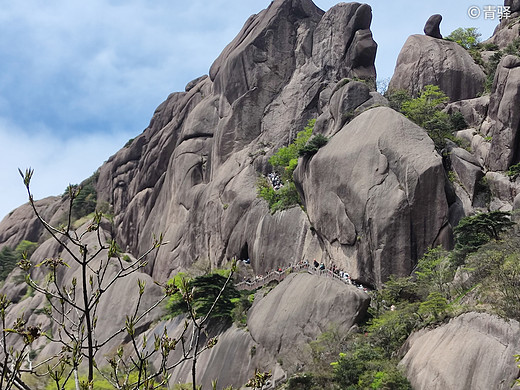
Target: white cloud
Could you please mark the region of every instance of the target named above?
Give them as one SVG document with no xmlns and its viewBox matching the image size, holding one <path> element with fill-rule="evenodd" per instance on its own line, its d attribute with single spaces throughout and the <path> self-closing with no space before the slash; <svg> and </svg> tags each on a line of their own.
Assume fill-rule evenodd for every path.
<svg viewBox="0 0 520 390">
<path fill-rule="evenodd" d="M 0 117 L 0 143 L 1 147 L 0 160 L 0 181 L 2 188 L 0 195 L 0 219 L 12 210 L 27 201 L 27 195 L 21 178 L 18 172 L 18 167 L 23 171 L 31 166 L 35 171 L 31 186 L 36 199 L 63 193 L 68 184 L 76 184 L 88 177 L 125 143 L 132 135 L 123 133 L 93 134 L 81 134 L 74 138 L 64 139 L 57 136 L 47 129 L 41 128 L 36 135 L 30 135 Z"/>
</svg>

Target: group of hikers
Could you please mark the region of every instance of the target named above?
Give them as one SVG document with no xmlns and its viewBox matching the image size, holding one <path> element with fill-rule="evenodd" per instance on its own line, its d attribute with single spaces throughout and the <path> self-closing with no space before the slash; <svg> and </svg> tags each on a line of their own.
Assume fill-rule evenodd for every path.
<svg viewBox="0 0 520 390">
<path fill-rule="evenodd" d="M 280 275 L 298 271 L 304 269 L 313 274 L 317 274 L 325 276 L 331 276 L 341 280 L 346 283 L 353 285 L 359 289 L 367 292 L 368 288 L 364 286 L 360 283 L 352 279 L 348 272 L 342 270 L 333 263 L 328 269 L 323 262 L 319 263 L 315 258 L 310 266 L 307 260 L 303 260 L 295 264 L 289 264 L 286 268 L 278 267 L 270 271 L 264 276 L 259 274 L 255 276 L 253 280 L 251 278 L 245 277 L 243 282 L 238 284 L 244 284 L 244 283 L 257 285 L 274 279 L 280 279 L 275 277 Z M 249 258 L 241 261 L 248 266 L 251 262 Z"/>
<path fill-rule="evenodd" d="M 277 173 L 273 172 L 268 174 L 268 179 L 269 179 L 274 190 L 279 190 L 283 185 L 281 179 Z"/>
</svg>

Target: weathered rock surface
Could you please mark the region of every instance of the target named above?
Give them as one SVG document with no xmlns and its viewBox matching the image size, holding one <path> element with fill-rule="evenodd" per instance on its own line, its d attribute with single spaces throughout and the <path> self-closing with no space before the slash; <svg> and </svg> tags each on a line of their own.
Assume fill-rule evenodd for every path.
<svg viewBox="0 0 520 390">
<path fill-rule="evenodd" d="M 488 133 L 492 138 L 487 164 L 491 170 L 507 170 L 509 166 L 520 161 L 519 139 L 520 127 L 520 112 L 518 108 L 520 105 L 520 58 L 511 55 L 507 55 L 501 60 L 498 66 L 496 73 L 489 105 L 488 116 L 485 122 L 482 126 L 484 128 L 483 132 Z"/>
<path fill-rule="evenodd" d="M 516 12 L 520 12 L 520 0 L 504 0 L 504 5 L 510 7 L 510 12 L 512 13 Z"/>
<path fill-rule="evenodd" d="M 367 294 L 353 286 L 332 278 L 306 274 L 291 274 L 275 289 L 254 305 L 248 317 L 248 328 L 252 337 L 272 354 L 281 356 L 291 365 L 301 362 L 298 347 L 310 342 L 327 329 L 328 324 L 335 324 L 341 331 L 347 331 L 356 323 L 364 317 L 370 300 Z"/>
<path fill-rule="evenodd" d="M 478 98 L 456 101 L 451 103 L 446 106 L 445 110 L 448 114 L 452 114 L 456 112 L 460 112 L 462 114 L 468 125 L 476 129 L 479 129 L 487 115 L 488 108 L 490 99 L 489 95 L 477 97 Z"/>
<path fill-rule="evenodd" d="M 28 240 L 34 242 L 39 242 L 44 229 L 42 225 L 37 219 L 31 206 L 27 203 L 19 207 L 6 216 L 0 223 L 0 246 L 6 246 L 13 249 L 23 240 Z M 37 207 L 43 218 L 49 221 L 54 216 L 59 216 L 63 206 L 60 197 L 49 197 L 35 202 Z"/>
<path fill-rule="evenodd" d="M 437 85 L 453 101 L 475 98 L 484 88 L 485 74 L 473 60 L 466 50 L 454 42 L 434 38 L 422 35 L 412 35 L 406 41 L 398 57 L 394 74 L 389 85 L 389 90 L 405 89 L 413 96 L 418 96 L 425 86 L 430 84 Z"/>
<path fill-rule="evenodd" d="M 118 270 L 115 259 L 106 269 L 101 287 L 106 290 L 101 297 L 97 312 L 104 314 L 98 316 L 97 327 L 93 333 L 94 339 L 101 343 L 108 339 L 115 333 L 125 326 L 126 315 L 133 313 L 136 308 L 139 296 L 138 280 L 145 283 L 146 287 L 137 314 L 143 313 L 162 297 L 161 288 L 155 284 L 150 276 L 142 272 L 137 272 L 117 281 L 109 289 L 105 289 Z M 27 290 L 27 286 L 20 270 L 15 270 L 2 286 L 2 293 L 6 293 L 11 300 L 16 303 L 8 313 L 6 317 L 6 323 L 13 324 L 18 316 L 23 314 L 29 325 L 40 325 L 44 331 L 48 330 L 57 336 L 59 327 L 41 310 L 49 305 L 43 293 L 33 291 L 33 296 L 21 299 Z M 76 293 L 79 297 L 81 293 L 81 268 L 68 251 L 63 249 L 56 240 L 50 239 L 43 242 L 35 251 L 31 258 L 34 266 L 46 259 L 59 257 L 67 266 L 58 267 L 57 279 L 64 282 L 69 286 L 74 277 L 78 282 Z M 43 356 L 49 357 L 61 351 L 62 345 L 58 343 L 49 343 L 45 337 L 41 337 L 31 346 Z M 31 278 L 41 285 L 46 285 L 49 278 L 50 267 L 43 265 L 31 269 Z M 114 351 L 125 339 L 125 334 L 119 333 L 100 349 L 98 358 Z M 161 309 L 157 308 L 144 316 L 136 328 L 138 333 L 148 328 L 161 315 Z M 91 255 L 99 245 L 97 233 L 87 233 L 83 238 L 83 242 L 90 250 Z M 107 262 L 107 250 L 103 250 L 90 265 L 91 269 L 97 269 L 101 262 Z M 102 242 L 110 241 L 110 234 L 101 228 L 100 237 Z M 66 246 L 81 259 L 79 248 L 69 242 Z M 95 291 L 99 286 L 97 277 L 93 275 L 93 290 Z M 70 309 L 69 318 L 75 318 L 74 310 Z M 84 232 L 88 226 L 82 226 L 79 231 Z M 67 336 L 63 333 L 63 341 L 67 342 Z M 54 311 L 54 318 L 60 318 Z M 19 343 L 14 345 L 15 348 L 20 347 Z M 54 290 L 52 284 L 49 289 Z M 90 276 L 94 274 L 89 271 Z"/>
<path fill-rule="evenodd" d="M 478 133 L 475 129 L 470 128 L 456 132 L 456 136 L 466 141 L 470 146 L 471 152 L 474 157 L 478 160 L 480 166 L 484 166 L 489 154 L 489 150 L 491 145 L 489 139 L 484 138 L 481 133 Z"/>
<path fill-rule="evenodd" d="M 198 380 L 202 384 L 202 388 L 210 388 L 212 379 L 219 378 L 219 386 L 242 386 L 254 373 L 255 368 L 266 371 L 294 373 L 297 367 L 301 368 L 312 361 L 305 348 L 306 344 L 313 340 L 332 325 L 336 326 L 341 331 L 348 331 L 365 313 L 369 303 L 368 295 L 353 286 L 332 278 L 304 273 L 290 275 L 265 296 L 256 296 L 254 306 L 249 310 L 247 327 L 248 331 L 232 326 L 219 334 L 217 345 L 202 356 L 197 365 Z M 150 332 L 161 334 L 165 326 L 170 336 L 182 332 L 183 322 L 176 318 L 175 320 L 160 323 Z M 178 381 L 191 382 L 191 363 L 182 365 L 175 370 L 173 376 Z M 216 326 L 209 337 L 218 332 L 220 326 Z M 282 367 L 277 363 L 283 361 Z M 226 377 L 221 372 L 227 372 Z"/>
<path fill-rule="evenodd" d="M 370 31 L 371 11 L 369 6 L 356 3 L 340 3 L 324 13 L 309 0 L 276 0 L 265 10 L 251 17 L 237 36 L 224 50 L 211 67 L 208 78 L 203 76 L 188 83 L 184 92 L 171 94 L 156 110 L 148 128 L 100 168 L 97 186 L 99 202 L 111 204 L 114 213 L 113 233 L 121 248 L 137 256 L 152 244 L 152 235 L 162 233 L 170 243 L 148 258 L 148 271 L 153 278 L 163 281 L 179 270 L 189 268 L 196 260 L 220 266 L 233 256 L 251 258 L 254 270 L 259 274 L 276 267 L 303 259 L 319 258 L 327 264 L 333 261 L 343 265 L 357 277 L 369 283 L 380 283 L 393 271 L 404 275 L 424 249 L 434 243 L 443 223 L 433 222 L 427 233 L 418 233 L 414 241 L 399 247 L 388 229 L 395 215 L 401 215 L 402 228 L 414 218 L 420 204 L 436 205 L 430 213 L 445 218 L 446 203 L 433 201 L 428 191 L 408 193 L 411 177 L 408 173 L 397 181 L 406 189 L 395 193 L 391 211 L 379 191 L 375 198 L 370 192 L 367 219 L 359 218 L 353 223 L 345 213 L 335 214 L 340 204 L 320 215 L 311 215 L 311 222 L 304 211 L 298 207 L 271 215 L 264 201 L 257 198 L 256 183 L 258 176 L 270 170 L 267 160 L 279 147 L 290 142 L 311 118 L 320 117 L 315 131 L 333 135 L 355 116 L 374 106 L 386 104 L 386 100 L 373 89 L 375 74 L 374 62 L 376 46 Z M 365 176 L 381 163 L 378 158 L 367 161 L 361 176 Z M 359 134 L 370 131 L 372 122 L 359 122 Z M 370 213 L 386 208 L 384 219 L 373 219 Z M 302 196 L 311 198 L 314 190 L 307 185 Z M 407 203 L 414 203 L 412 214 L 402 217 L 409 212 Z M 436 154 L 428 148 L 427 161 Z M 407 159 L 403 148 L 399 158 L 403 161 Z M 410 138 L 401 132 L 397 137 Z M 311 223 L 320 225 L 315 231 Z M 374 249 L 378 254 L 368 255 Z"/>
<path fill-rule="evenodd" d="M 425 25 L 424 30 L 425 35 L 435 38 L 440 39 L 442 39 L 442 36 L 440 32 L 440 24 L 442 20 L 442 15 L 438 14 L 433 14 L 427 21 Z"/>
<path fill-rule="evenodd" d="M 258 174 L 268 172 L 267 159 L 276 149 L 291 140 L 309 119 L 328 109 L 328 100 L 320 107 L 320 92 L 333 88 L 341 79 L 359 77 L 375 80 L 374 60 L 376 45 L 370 34 L 371 11 L 369 6 L 357 3 L 339 4 L 325 13 L 308 0 L 288 1 L 277 0 L 266 10 L 250 18 L 236 38 L 227 46 L 212 66 L 208 78 L 201 78 L 189 83 L 185 92 L 173 94 L 157 110 L 148 129 L 101 168 L 99 182 L 100 200 L 114 205 L 116 234 L 124 247 L 135 253 L 142 252 L 150 242 L 151 232 L 163 232 L 171 244 L 150 261 L 150 271 L 154 277 L 163 279 L 176 270 L 188 267 L 195 259 L 204 259 L 218 266 L 231 256 L 250 256 L 255 271 L 262 273 L 271 268 L 302 258 L 320 256 L 324 253 L 318 238 L 311 230 L 305 213 L 297 208 L 270 216 L 263 201 L 257 199 L 255 186 Z M 334 114 L 341 118 L 344 110 L 352 110 L 371 98 L 369 87 L 362 83 L 353 82 L 342 95 Z"/>
<path fill-rule="evenodd" d="M 452 169 L 457 175 L 461 183 L 467 192 L 471 200 L 473 200 L 475 196 L 479 181 L 484 177 L 484 173 L 477 159 L 470 153 L 464 149 L 453 145 L 449 145 L 448 150 Z"/>
<path fill-rule="evenodd" d="M 251 258 L 251 264 L 257 275 L 294 261 L 317 258 L 330 265 L 332 257 L 327 251 L 330 245 L 313 229 L 306 213 L 299 206 L 271 215 L 265 202 L 256 196 L 256 183 L 259 175 L 271 171 L 266 160 L 280 147 L 292 141 L 309 120 L 325 112 L 331 115 L 329 123 L 332 128 L 342 121 L 345 115 L 363 105 L 385 101 L 374 90 L 376 77 L 374 63 L 377 46 L 370 31 L 371 7 L 357 3 L 340 3 L 324 13 L 309 0 L 275 0 L 267 9 L 250 18 L 237 36 L 214 62 L 208 74 L 188 83 L 184 92 L 172 93 L 156 110 L 147 129 L 107 161 L 100 169 L 96 185 L 99 204 L 110 204 L 114 216 L 111 231 L 105 233 L 114 238 L 123 250 L 137 257 L 151 247 L 153 234 L 162 234 L 169 243 L 147 257 L 147 285 L 153 285 L 152 280 L 164 281 L 178 271 L 188 269 L 196 260 L 215 267 L 225 264 L 230 257 Z M 316 293 L 334 309 L 319 305 L 310 295 L 300 310 L 316 310 L 315 315 L 297 321 L 300 325 L 311 319 L 303 339 L 305 343 L 315 337 L 333 320 L 349 328 L 362 310 L 345 304 L 346 299 L 355 299 L 355 305 L 366 305 L 366 297 L 358 298 L 359 292 L 338 282 L 320 280 L 318 284 L 305 281 L 303 290 Z M 38 260 L 61 252 L 52 241 L 44 241 L 40 230 L 32 236 L 31 229 L 35 226 L 30 210 L 21 208 L 1 223 L 8 233 L 0 241 L 0 245 L 16 243 L 22 238 L 43 241 L 34 255 Z M 99 339 L 120 326 L 134 299 L 112 310 L 102 302 L 102 311 L 114 313 L 110 318 L 98 321 Z M 249 354 L 251 335 L 239 336 L 237 329 L 222 346 L 221 353 L 239 356 L 232 344 L 238 337 L 240 351 Z M 260 326 L 261 320 L 257 317 L 252 326 L 256 336 L 267 342 L 264 355 L 276 362 L 274 347 Z M 63 216 L 62 199 L 49 201 L 44 217 L 56 223 Z M 111 302 L 123 302 L 137 284 L 132 279 L 127 285 L 115 286 L 113 295 L 107 298 Z M 28 314 L 44 303 L 41 295 L 12 306 L 12 316 L 22 309 Z M 290 357 L 295 334 L 287 330 L 281 344 Z M 376 270 L 360 270 L 356 273 L 366 279 L 381 279 Z M 73 268 L 62 273 L 64 280 L 70 280 L 78 270 Z M 340 91 L 334 90 L 338 83 L 348 79 L 351 83 Z M 122 340 L 114 339 L 103 352 L 107 352 Z M 42 355 L 55 352 L 54 346 L 45 346 Z M 295 304 L 291 302 L 277 307 L 282 312 Z M 334 114 L 332 118 L 330 106 L 334 91 Z M 344 318 L 356 312 L 355 318 Z M 33 315 L 38 322 L 42 316 Z"/>
<path fill-rule="evenodd" d="M 184 92 L 173 93 L 156 110 L 147 129 L 101 167 L 97 184 L 99 202 L 111 204 L 114 215 L 113 226 L 105 232 L 130 254 L 137 256 L 150 246 L 153 233 L 163 233 L 169 244 L 148 257 L 147 274 L 138 275 L 152 287 L 152 279 L 163 281 L 197 261 L 217 267 L 232 257 L 250 258 L 253 270 L 258 274 L 293 261 L 318 259 L 328 265 L 333 262 L 361 281 L 379 287 L 391 274 L 408 275 L 426 248 L 439 244 L 452 245 L 451 227 L 474 210 L 475 188 L 483 168 L 501 169 L 518 160 L 518 60 L 507 56 L 499 66 L 491 98 L 476 96 L 483 91 L 484 74 L 460 45 L 429 36 L 411 35 L 401 52 L 390 89 L 405 89 L 416 96 L 426 84 L 436 84 L 453 100 L 447 111 L 461 111 L 472 128 L 459 133 L 470 140 L 474 157 L 455 147 L 451 160 L 462 184 L 447 185 L 441 159 L 425 131 L 387 107 L 386 99 L 374 91 L 376 45 L 370 32 L 371 8 L 361 3 L 340 3 L 324 13 L 309 0 L 275 0 L 269 8 L 251 17 L 214 63 L 208 74 L 188 83 Z M 366 308 L 366 295 L 337 281 L 294 274 L 254 305 L 249 315 L 249 332 L 233 327 L 222 331 L 219 344 L 199 361 L 199 376 L 205 386 L 218 376 L 221 384 L 243 384 L 256 367 L 280 372 L 301 363 L 298 348 L 335 323 L 348 330 Z M 475 333 L 496 334 L 504 325 L 493 322 L 490 331 L 467 315 L 432 332 L 412 337 L 405 364 L 416 384 L 452 384 L 452 367 L 468 375 L 494 369 L 483 350 L 500 348 L 474 337 Z M 300 160 L 296 178 L 306 209 L 296 207 L 271 215 L 264 201 L 257 198 L 256 183 L 258 176 L 269 172 L 268 158 L 281 146 L 288 145 L 311 118 L 317 118 L 315 132 L 332 137 L 314 157 Z M 0 246 L 15 246 L 22 239 L 42 242 L 35 256 L 39 259 L 61 253 L 57 246 L 44 238 L 41 227 L 26 204 L 0 222 Z M 99 339 L 120 326 L 132 303 L 131 294 L 136 285 L 136 279 L 117 287 L 101 308 L 114 316 L 99 322 Z M 25 291 L 14 273 L 3 286 L 16 302 L 7 320 L 12 321 L 18 312 L 33 313 L 30 320 L 47 325 L 48 318 L 34 312 L 45 303 L 42 295 L 20 300 Z M 499 173 L 486 173 L 493 195 L 492 208 L 520 207 L 518 188 Z M 39 201 L 43 216 L 54 224 L 62 221 L 66 204 L 60 197 Z M 430 347 L 436 364 L 423 370 L 420 344 L 430 346 L 430 340 L 415 342 L 427 336 L 445 348 Z M 503 48 L 519 30 L 517 21 L 509 27 L 502 23 L 496 39 Z M 466 340 L 463 327 L 457 321 L 467 325 L 468 355 L 451 351 L 445 340 Z M 168 320 L 151 330 L 159 333 L 165 324 L 173 335 L 183 324 Z M 181 366 L 176 373 L 189 380 L 189 367 Z M 71 279 L 78 269 L 64 271 L 64 278 Z M 147 304 L 159 295 L 156 288 L 147 297 Z M 437 35 L 434 19 L 426 34 Z M 57 350 L 39 343 L 46 354 Z M 157 316 L 156 312 L 145 320 L 148 327 Z M 477 356 L 475 369 L 467 356 Z M 439 358 L 453 363 L 440 367 Z M 110 302 L 125 302 L 113 310 Z M 106 345 L 107 352 L 121 340 Z M 499 375 L 490 373 L 487 384 Z M 284 359 L 283 370 L 275 361 Z M 501 368 L 509 373 L 509 362 Z"/>
<path fill-rule="evenodd" d="M 509 18 L 503 18 L 495 29 L 493 35 L 487 40 L 483 43 L 492 43 L 497 45 L 499 49 L 504 49 L 516 39 L 520 38 L 520 13 L 519 15 L 520 10 L 517 10 L 515 14 L 514 14 Z"/>
<path fill-rule="evenodd" d="M 406 374 L 414 389 L 426 389 L 430 390 L 441 389 L 509 389 L 518 375 L 518 368 L 515 363 L 514 355 L 518 353 L 520 346 L 520 327 L 517 321 L 511 320 L 507 322 L 487 314 L 467 313 L 451 320 L 448 324 L 442 325 L 433 330 L 422 330 L 411 335 L 404 347 L 405 355 L 400 364 L 405 368 Z"/>
<path fill-rule="evenodd" d="M 503 173 L 490 171 L 486 173 L 485 178 L 492 196 L 490 207 L 491 210 L 511 211 L 514 207 L 515 199 L 520 192 L 520 184 L 515 180 L 513 181 Z"/>
<path fill-rule="evenodd" d="M 301 189 L 309 219 L 316 230 L 330 245 L 327 250 L 335 262 L 350 270 L 353 277 L 379 286 L 391 273 L 405 275 L 409 273 L 419 256 L 434 243 L 447 224 L 448 207 L 444 190 L 444 172 L 441 159 L 435 151 L 434 145 L 424 130 L 393 110 L 385 107 L 377 107 L 364 112 L 344 127 L 309 161 L 303 161 L 295 172 L 295 179 Z"/>
</svg>

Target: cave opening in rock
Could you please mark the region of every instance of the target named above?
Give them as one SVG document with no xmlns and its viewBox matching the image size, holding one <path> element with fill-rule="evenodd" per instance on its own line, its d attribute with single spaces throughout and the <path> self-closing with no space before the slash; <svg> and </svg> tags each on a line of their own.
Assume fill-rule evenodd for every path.
<svg viewBox="0 0 520 390">
<path fill-rule="evenodd" d="M 239 260 L 245 260 L 249 259 L 248 245 L 247 242 L 242 246 L 239 256 Z"/>
</svg>

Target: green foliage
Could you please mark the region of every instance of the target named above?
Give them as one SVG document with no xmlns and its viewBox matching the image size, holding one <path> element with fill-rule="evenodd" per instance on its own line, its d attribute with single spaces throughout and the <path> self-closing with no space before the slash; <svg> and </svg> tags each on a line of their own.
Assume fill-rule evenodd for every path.
<svg viewBox="0 0 520 390">
<path fill-rule="evenodd" d="M 4 247 L 0 252 L 0 280 L 5 280 L 9 274 L 14 268 L 20 259 L 15 251 L 14 251 L 8 247 Z"/>
<path fill-rule="evenodd" d="M 29 259 L 38 246 L 38 243 L 32 242 L 27 240 L 23 240 L 16 246 L 15 251 L 8 247 L 4 247 L 0 252 L 0 281 L 5 280 L 8 276 L 10 272 L 14 269 L 19 261 L 25 256 Z"/>
<path fill-rule="evenodd" d="M 337 357 L 339 353 L 348 348 L 348 334 L 341 332 L 337 325 L 331 324 L 326 331 L 319 335 L 317 339 L 309 343 L 311 351 L 313 372 L 317 374 L 323 373 Z"/>
<path fill-rule="evenodd" d="M 520 359 L 520 355 L 515 355 L 515 360 L 518 364 L 518 368 L 520 368 Z M 519 385 L 520 385 L 520 378 L 519 378 L 514 382 Z"/>
<path fill-rule="evenodd" d="M 237 326 L 241 327 L 245 327 L 247 324 L 247 313 L 252 305 L 252 301 L 250 292 L 246 290 L 242 290 L 244 291 L 239 291 L 240 298 L 235 298 L 231 300 L 234 306 L 232 310 L 231 309 L 231 314 L 233 321 Z"/>
<path fill-rule="evenodd" d="M 281 211 L 297 205 L 300 203 L 300 198 L 295 186 L 294 182 L 288 182 L 276 192 L 277 194 L 276 201 L 270 208 L 272 212 Z"/>
<path fill-rule="evenodd" d="M 437 322 L 446 311 L 448 307 L 448 302 L 446 298 L 437 291 L 432 291 L 428 296 L 426 300 L 420 303 L 418 312 L 420 316 L 424 316 L 428 319 L 432 318 Z"/>
<path fill-rule="evenodd" d="M 359 334 L 351 334 L 345 337 L 336 337 L 333 332 L 327 332 L 314 342 L 310 343 L 313 365 L 322 377 L 328 376 L 323 363 L 330 359 L 330 353 L 339 349 L 339 359 L 332 363 L 332 387 L 344 389 L 411 389 L 410 385 L 396 366 L 398 353 L 405 341 L 413 331 L 440 321 L 458 311 L 468 309 L 458 303 L 462 286 L 464 295 L 469 295 L 469 305 L 486 305 L 486 309 L 509 318 L 520 319 L 520 236 L 515 235 L 504 237 L 504 233 L 511 225 L 508 213 L 494 212 L 469 218 L 467 224 L 462 224 L 459 234 L 469 234 L 468 230 L 484 231 L 488 243 L 478 248 L 467 260 L 467 265 L 462 272 L 464 277 L 454 282 L 454 270 L 450 265 L 451 253 L 439 247 L 431 249 L 419 260 L 413 275 L 409 277 L 390 277 L 381 290 L 372 292 L 370 313 L 372 317 L 361 327 Z M 313 380 L 307 377 L 302 380 L 302 389 L 314 389 Z M 505 239 L 496 241 L 496 237 Z M 467 283 L 464 287 L 458 283 Z"/>
<path fill-rule="evenodd" d="M 508 172 L 507 170 L 506 174 L 511 180 L 515 180 L 520 174 L 520 162 L 509 167 Z"/>
<path fill-rule="evenodd" d="M 508 55 L 513 55 L 520 56 L 520 38 L 518 37 L 508 44 L 504 50 L 504 53 Z"/>
<path fill-rule="evenodd" d="M 295 165 L 294 160 L 297 162 L 300 150 L 304 148 L 311 136 L 314 128 L 315 119 L 311 119 L 303 130 L 298 133 L 296 139 L 286 147 L 281 148 L 272 156 L 268 160 L 271 165 L 275 170 L 275 171 L 281 175 L 283 180 L 292 179 L 292 170 L 290 173 L 286 173 L 286 168 L 291 165 L 294 166 L 293 170 L 294 172 Z"/>
<path fill-rule="evenodd" d="M 399 112 L 402 112 L 402 107 L 403 103 L 412 100 L 411 96 L 409 95 L 408 91 L 401 89 L 399 90 L 389 90 L 385 95 L 389 102 L 389 107 Z"/>
<path fill-rule="evenodd" d="M 478 251 L 467 258 L 467 268 L 471 273 L 473 277 L 473 281 L 478 287 L 479 300 L 491 304 L 497 313 L 506 317 L 520 320 L 520 240 L 518 236 L 511 236 L 502 242 L 491 242 L 483 247 Z"/>
<path fill-rule="evenodd" d="M 271 185 L 267 178 L 263 177 L 260 177 L 257 182 L 257 192 L 258 196 L 267 202 L 271 212 L 281 211 L 297 205 L 300 203 L 300 198 L 293 181 L 287 181 L 279 190 L 275 190 Z"/>
<path fill-rule="evenodd" d="M 227 277 L 221 274 L 215 272 L 190 279 L 184 275 L 178 275 L 167 283 L 176 285 L 179 289 L 169 300 L 167 304 L 167 310 L 170 316 L 176 316 L 188 312 L 189 309 L 186 301 L 190 302 L 195 313 L 196 318 L 204 317 L 214 305 L 210 318 L 220 318 L 228 320 L 232 318 L 232 311 L 235 306 L 233 301 L 241 296 L 232 283 L 228 283 L 217 302 L 215 301 L 226 281 Z"/>
<path fill-rule="evenodd" d="M 99 171 L 96 171 L 92 176 L 85 180 L 79 185 L 70 185 L 65 192 L 64 197 L 70 197 L 73 193 L 75 196 L 71 211 L 71 218 L 73 222 L 92 213 L 96 210 L 97 200 L 96 184 L 99 176 Z"/>
<path fill-rule="evenodd" d="M 438 151 L 441 151 L 445 146 L 445 140 L 448 139 L 458 143 L 457 139 L 453 136 L 453 132 L 468 127 L 461 113 L 455 113 L 450 115 L 442 111 L 449 99 L 437 86 L 431 85 L 427 85 L 419 97 L 412 99 L 405 90 L 391 91 L 387 96 L 391 108 L 398 110 L 415 123 L 427 130 L 428 134 L 435 144 Z"/>
<path fill-rule="evenodd" d="M 481 33 L 479 33 L 477 28 L 473 27 L 468 28 L 458 28 L 449 34 L 445 39 L 455 42 L 467 50 L 478 49 L 480 46 L 480 41 Z"/>
<path fill-rule="evenodd" d="M 445 39 L 458 43 L 461 46 L 467 50 L 474 60 L 478 65 L 484 65 L 480 51 L 482 47 L 480 39 L 481 35 L 476 27 L 472 27 L 468 28 L 459 28 L 455 30 L 449 35 Z"/>
<path fill-rule="evenodd" d="M 349 388 L 356 389 L 361 375 L 370 369 L 369 365 L 371 361 L 377 361 L 381 353 L 377 348 L 374 348 L 367 343 L 360 343 L 355 345 L 346 353 L 340 353 L 338 361 L 331 363 L 334 369 L 334 377 L 337 383 L 343 388 Z"/>
<path fill-rule="evenodd" d="M 452 267 L 450 267 L 449 253 L 441 247 L 439 245 L 438 247 L 428 250 L 418 262 L 415 272 L 417 286 L 419 295 L 424 299 L 432 292 L 436 292 L 440 294 L 444 297 L 449 297 L 449 285 L 454 276 L 454 271 Z"/>
<path fill-rule="evenodd" d="M 92 389 L 100 390 L 112 390 L 116 388 L 113 384 L 103 377 L 101 373 L 95 371 Z M 138 372 L 132 372 L 126 379 L 122 374 L 119 379 L 121 384 L 126 380 L 127 385 L 123 389 L 133 389 L 132 385 L 138 382 Z M 64 381 L 60 381 L 60 390 L 76 390 L 75 380 L 69 380 L 64 384 L 61 383 Z M 79 380 L 80 390 L 88 390 L 87 377 L 86 375 L 80 375 Z M 155 381 L 148 381 L 147 386 L 143 384 L 144 388 L 151 388 L 159 390 L 167 389 L 163 386 L 159 386 Z M 54 390 L 58 387 L 54 381 L 50 380 L 45 388 L 47 390 Z M 109 377 L 110 373 L 105 369 L 103 369 L 104 375 Z M 190 385 L 189 390 L 193 389 Z"/>
<path fill-rule="evenodd" d="M 91 213 L 95 211 L 97 200 L 97 193 L 94 186 L 90 184 L 86 184 L 78 187 L 79 191 L 78 195 L 75 200 L 72 207 L 72 219 L 78 219 Z"/>
<path fill-rule="evenodd" d="M 442 116 L 440 109 L 444 104 L 448 102 L 448 97 L 442 92 L 438 86 L 431 85 L 427 85 L 419 97 L 402 103 L 402 113 L 420 126 L 426 128 L 427 125 L 433 118 Z"/>
<path fill-rule="evenodd" d="M 38 243 L 29 241 L 27 240 L 22 240 L 17 246 L 15 250 L 16 254 L 20 260 L 24 255 L 29 259 L 37 248 L 38 247 Z"/>
<path fill-rule="evenodd" d="M 498 65 L 503 55 L 503 51 L 498 51 L 491 56 L 486 66 L 486 72 L 487 74 L 484 88 L 487 93 L 491 92 L 492 87 L 494 80 L 494 79 Z"/>
<path fill-rule="evenodd" d="M 456 112 L 450 115 L 451 128 L 455 131 L 466 129 L 468 125 L 464 117 L 461 112 Z"/>
<path fill-rule="evenodd" d="M 497 50 L 490 58 L 486 65 L 486 69 L 487 76 L 485 84 L 485 91 L 489 93 L 491 91 L 495 76 L 498 65 L 503 56 L 508 54 L 513 55 L 520 56 L 520 38 L 517 38 L 502 50 L 498 50 L 498 48 L 496 45 L 493 49 L 486 49 L 489 50 Z"/>
<path fill-rule="evenodd" d="M 382 299 L 386 301 L 390 305 L 396 305 L 402 302 L 413 302 L 417 300 L 417 284 L 413 281 L 411 277 L 396 277 L 395 275 L 391 275 L 381 291 Z"/>
<path fill-rule="evenodd" d="M 487 213 L 480 213 L 475 215 L 462 218 L 458 225 L 454 230 L 455 239 L 456 241 L 455 252 L 453 258 L 455 265 L 459 265 L 463 263 L 465 257 L 470 253 L 474 252 L 483 245 L 492 240 L 496 241 L 500 239 L 500 235 L 514 225 L 510 218 L 511 213 L 497 210 Z"/>
<path fill-rule="evenodd" d="M 347 353 L 340 353 L 338 361 L 331 363 L 334 369 L 334 379 L 341 389 L 385 389 L 406 390 L 411 389 L 411 385 L 397 367 L 396 361 L 381 358 L 382 351 L 378 348 L 374 348 L 371 344 L 365 341 L 355 342 Z"/>
<path fill-rule="evenodd" d="M 364 389 L 377 389 L 408 390 L 412 389 L 411 385 L 407 379 L 398 368 L 395 363 L 383 361 L 376 365 L 373 369 L 366 372 L 360 377 L 360 387 Z"/>
<path fill-rule="evenodd" d="M 328 138 L 322 135 L 323 134 L 319 134 L 317 135 L 316 135 L 308 141 L 306 145 L 298 151 L 299 155 L 302 156 L 309 157 L 317 153 L 319 149 L 323 146 L 328 142 Z"/>
<path fill-rule="evenodd" d="M 382 352 L 387 358 L 391 358 L 401 346 L 414 329 L 420 325 L 422 319 L 417 315 L 418 303 L 402 303 L 393 310 L 388 310 L 369 321 L 369 325 L 367 329 L 369 333 L 372 344 L 380 348 Z"/>
<path fill-rule="evenodd" d="M 269 160 L 275 172 L 280 175 L 283 185 L 279 190 L 275 190 L 272 186 L 270 181 L 265 177 L 260 177 L 257 182 L 257 195 L 268 203 L 271 212 L 281 211 L 297 205 L 301 203 L 293 178 L 293 173 L 297 166 L 299 155 L 313 155 L 322 146 L 327 142 L 327 138 L 321 135 L 315 136 L 309 142 L 315 123 L 315 119 L 309 121 L 305 129 L 298 133 L 296 138 L 289 146 L 280 148 Z"/>
<path fill-rule="evenodd" d="M 268 380 L 270 379 L 272 375 L 271 372 L 262 372 L 255 369 L 255 373 L 253 377 L 245 384 L 245 387 L 249 387 L 255 389 L 261 389 L 266 385 Z"/>
<path fill-rule="evenodd" d="M 277 192 L 272 186 L 268 178 L 262 176 L 257 179 L 257 196 L 265 200 L 268 204 L 272 212 L 274 213 L 273 206 L 279 199 Z"/>
<path fill-rule="evenodd" d="M 336 389 L 331 379 L 322 375 L 317 375 L 309 373 L 304 373 L 303 375 L 299 375 L 288 379 L 287 384 L 286 390 L 315 390 Z"/>
<path fill-rule="evenodd" d="M 499 46 L 494 43 L 489 42 L 487 43 L 482 44 L 482 49 L 486 51 L 495 51 L 499 50 Z"/>
<path fill-rule="evenodd" d="M 174 385 L 173 390 L 193 390 L 193 384 L 191 383 L 185 383 L 183 384 L 179 383 Z M 201 390 L 201 386 L 196 386 L 197 390 Z"/>
</svg>

